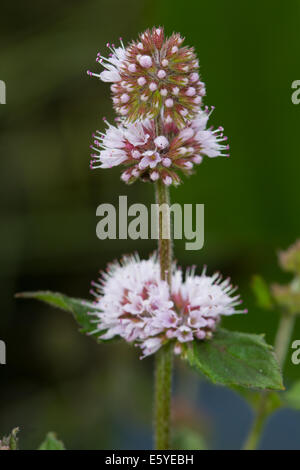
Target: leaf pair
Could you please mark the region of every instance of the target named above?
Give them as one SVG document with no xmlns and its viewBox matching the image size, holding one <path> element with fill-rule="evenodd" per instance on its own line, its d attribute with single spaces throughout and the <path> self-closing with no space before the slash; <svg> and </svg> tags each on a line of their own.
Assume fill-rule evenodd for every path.
<svg viewBox="0 0 300 470">
<path fill-rule="evenodd" d="M 264 390 L 283 390 L 281 372 L 272 347 L 267 344 L 262 336 L 228 331 L 224 329 L 218 329 L 210 341 L 194 341 L 188 350 L 187 357 L 189 364 L 197 371 L 202 373 L 209 378 L 212 382 L 228 386 L 236 386 Z M 82 333 L 94 335 L 97 341 L 101 341 L 99 334 L 95 336 L 96 325 L 94 317 L 89 313 L 94 310 L 92 305 L 80 299 L 72 298 L 62 294 L 45 291 L 18 294 L 17 297 L 34 298 L 71 313 L 81 328 Z"/>
</svg>

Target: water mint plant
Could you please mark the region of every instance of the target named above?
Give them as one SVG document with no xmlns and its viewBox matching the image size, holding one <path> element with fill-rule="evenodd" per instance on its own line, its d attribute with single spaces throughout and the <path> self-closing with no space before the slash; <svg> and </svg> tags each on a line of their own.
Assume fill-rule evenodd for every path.
<svg viewBox="0 0 300 470">
<path fill-rule="evenodd" d="M 120 46 L 108 45 L 111 54 L 107 57 L 99 53 L 96 60 L 103 69 L 98 73 L 92 72 L 87 73 L 111 84 L 112 102 L 117 115 L 115 126 L 105 120 L 106 130 L 93 134 L 91 169 L 106 169 L 116 166 L 121 166 L 121 179 L 126 183 L 140 181 L 152 183 L 158 207 L 168 209 L 158 211 L 158 251 L 146 260 L 141 260 L 138 255 L 126 256 L 119 262 L 112 263 L 91 286 L 94 299 L 84 300 L 46 291 L 20 294 L 24 297 L 33 297 L 72 313 L 79 324 L 82 332 L 101 342 L 119 339 L 137 347 L 140 358 L 155 355 L 155 394 L 154 423 L 155 449 L 172 449 L 170 414 L 173 359 L 177 355 L 197 372 L 218 384 L 264 390 L 283 390 L 280 368 L 272 347 L 266 343 L 263 336 L 229 331 L 220 327 L 222 317 L 248 311 L 240 307 L 241 301 L 230 278 L 222 278 L 221 273 L 207 274 L 206 267 L 193 267 L 182 270 L 174 260 L 170 226 L 171 222 L 169 186 L 182 183 L 182 177 L 191 174 L 195 166 L 202 162 L 203 157 L 228 156 L 228 146 L 221 126 L 216 130 L 207 127 L 211 109 L 202 105 L 206 87 L 199 77 L 199 62 L 193 49 L 183 45 L 183 39 L 177 32 L 167 38 L 162 27 L 156 27 L 141 34 L 138 39 L 125 46 L 121 39 Z M 250 314 L 244 317 L 246 326 Z"/>
</svg>

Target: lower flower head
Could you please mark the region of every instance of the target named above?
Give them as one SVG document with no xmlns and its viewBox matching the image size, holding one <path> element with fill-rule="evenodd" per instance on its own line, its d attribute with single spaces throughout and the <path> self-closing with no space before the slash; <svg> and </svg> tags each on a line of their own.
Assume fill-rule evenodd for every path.
<svg viewBox="0 0 300 470">
<path fill-rule="evenodd" d="M 201 163 L 204 156 L 213 157 L 230 155 L 222 152 L 228 151 L 229 146 L 223 143 L 228 139 L 223 134 L 223 127 L 216 130 L 207 129 L 207 122 L 211 112 L 207 109 L 204 111 L 200 110 L 194 119 L 181 130 L 164 120 L 163 128 L 158 131 L 153 120 L 148 119 L 134 123 L 127 123 L 122 119 L 115 127 L 106 122 L 108 127 L 105 133 L 97 131 L 93 136 L 95 141 L 91 147 L 93 152 L 91 156 L 91 168 L 109 168 L 120 165 L 125 167 L 121 177 L 124 182 L 131 183 L 139 179 L 147 181 L 156 181 L 160 179 L 167 185 L 180 183 L 181 179 L 178 173 L 191 174 L 194 166 Z"/>
<path fill-rule="evenodd" d="M 219 272 L 212 276 L 207 276 L 205 268 L 200 276 L 195 274 L 195 269 L 189 269 L 183 277 L 181 270 L 174 265 L 172 276 L 172 288 L 170 293 L 168 284 L 160 279 L 160 268 L 155 255 L 148 260 L 141 260 L 136 256 L 124 257 L 121 263 L 116 262 L 108 266 L 107 272 L 102 274 L 98 283 L 92 283 L 94 288 L 92 292 L 96 299 L 94 305 L 97 311 L 92 313 L 96 316 L 97 329 L 102 340 L 107 340 L 118 336 L 142 349 L 144 357 L 155 352 L 165 343 L 172 342 L 176 354 L 183 352 L 188 344 L 195 340 L 201 340 L 210 339 L 220 320 L 221 316 L 247 312 L 236 308 L 241 302 L 238 295 L 233 295 L 236 288 L 232 287 L 229 279 L 222 280 Z"/>
</svg>

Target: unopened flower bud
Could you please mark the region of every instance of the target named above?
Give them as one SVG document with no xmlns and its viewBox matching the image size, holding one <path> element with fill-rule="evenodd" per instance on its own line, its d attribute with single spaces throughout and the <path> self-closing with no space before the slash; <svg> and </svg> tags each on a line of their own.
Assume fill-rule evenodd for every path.
<svg viewBox="0 0 300 470">
<path fill-rule="evenodd" d="M 141 66 L 145 68 L 150 68 L 152 65 L 152 60 L 150 56 L 146 55 L 142 55 L 138 60 Z"/>
<path fill-rule="evenodd" d="M 164 149 L 168 147 L 169 143 L 168 139 L 164 136 L 159 136 L 154 139 L 154 141 L 155 145 L 160 149 Z"/>
<path fill-rule="evenodd" d="M 146 81 L 145 77 L 139 77 L 137 81 L 140 86 L 141 86 L 145 85 L 147 81 Z"/>
</svg>

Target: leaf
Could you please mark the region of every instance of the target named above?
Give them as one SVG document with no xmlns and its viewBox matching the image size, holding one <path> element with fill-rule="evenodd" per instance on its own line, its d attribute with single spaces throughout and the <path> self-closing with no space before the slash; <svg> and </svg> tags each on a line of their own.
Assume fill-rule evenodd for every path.
<svg viewBox="0 0 300 470">
<path fill-rule="evenodd" d="M 45 440 L 43 442 L 38 449 L 39 450 L 65 450 L 65 447 L 62 441 L 58 440 L 55 433 L 51 432 L 49 432 L 46 436 Z"/>
<path fill-rule="evenodd" d="M 297 381 L 291 388 L 291 389 L 284 393 L 283 396 L 284 403 L 289 407 L 296 410 L 300 411 L 300 381 Z"/>
<path fill-rule="evenodd" d="M 42 301 L 50 305 L 71 313 L 80 326 L 80 332 L 94 336 L 100 342 L 99 336 L 102 333 L 97 332 L 97 326 L 96 317 L 90 314 L 90 313 L 96 310 L 91 303 L 81 299 L 69 297 L 63 294 L 46 291 L 39 291 L 35 292 L 28 292 L 16 294 L 16 298 L 30 298 Z"/>
<path fill-rule="evenodd" d="M 259 275 L 254 275 L 256 276 L 253 276 L 251 285 L 252 289 L 257 301 L 258 306 L 265 309 L 270 309 L 273 307 L 273 303 L 271 294 L 268 286 L 265 280 Z"/>
<path fill-rule="evenodd" d="M 273 348 L 266 343 L 263 336 L 243 333 L 233 332 L 223 329 L 219 329 L 215 334 L 212 340 L 208 341 L 195 341 L 187 353 L 187 358 L 191 366 L 208 377 L 212 382 L 230 386 L 237 385 L 244 387 L 257 389 L 284 390 L 280 369 L 274 354 Z"/>
<path fill-rule="evenodd" d="M 18 439 L 17 435 L 19 432 L 19 428 L 17 427 L 13 429 L 9 437 L 9 445 L 11 450 L 17 450 L 18 446 Z"/>
</svg>

